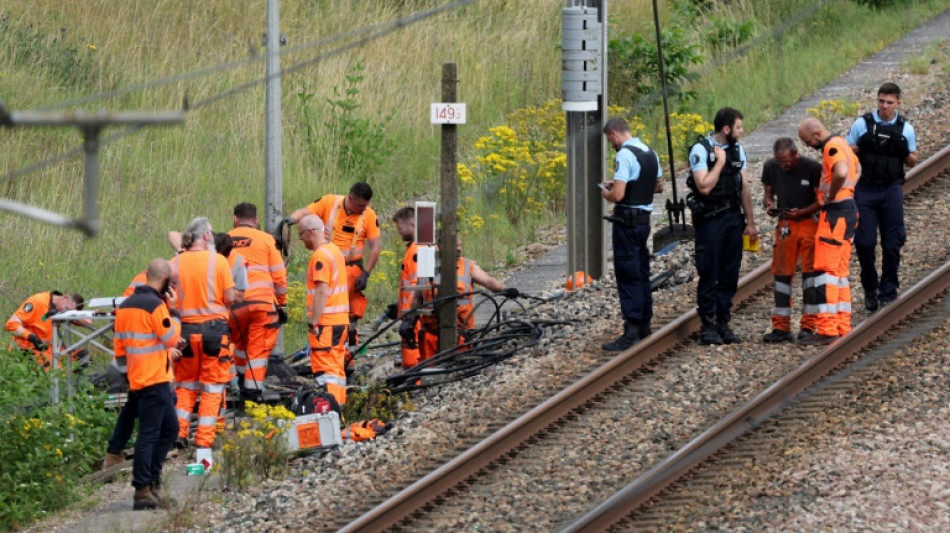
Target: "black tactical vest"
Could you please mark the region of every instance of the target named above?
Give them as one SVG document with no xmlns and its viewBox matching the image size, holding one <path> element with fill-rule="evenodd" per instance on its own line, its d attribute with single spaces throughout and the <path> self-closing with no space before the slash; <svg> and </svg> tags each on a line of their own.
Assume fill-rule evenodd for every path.
<svg viewBox="0 0 950 533">
<path fill-rule="evenodd" d="M 865 121 L 867 132 L 858 139 L 858 154 L 862 169 L 861 178 L 870 182 L 887 184 L 895 182 L 903 182 L 904 176 L 904 161 L 909 153 L 908 141 L 903 135 L 905 121 L 900 115 L 893 124 L 887 125 L 876 123 L 871 112 L 862 116 Z"/>
<path fill-rule="evenodd" d="M 726 162 L 721 171 L 719 179 L 708 195 L 702 195 L 698 190 L 691 171 L 687 179 L 687 185 L 699 202 L 697 205 L 698 209 L 690 208 L 695 211 L 720 212 L 737 208 L 741 205 L 741 172 L 743 164 L 740 157 L 740 148 L 738 143 L 732 143 L 726 150 Z M 696 144 L 702 144 L 707 152 L 707 170 L 712 169 L 715 163 L 713 148 L 706 137 L 700 136 Z"/>
<path fill-rule="evenodd" d="M 640 166 L 640 172 L 637 181 L 626 182 L 625 194 L 620 204 L 632 206 L 637 205 L 644 205 L 652 203 L 659 168 L 657 156 L 652 149 L 646 151 L 631 145 L 623 145 L 620 149 L 627 149 L 635 156 Z"/>
</svg>

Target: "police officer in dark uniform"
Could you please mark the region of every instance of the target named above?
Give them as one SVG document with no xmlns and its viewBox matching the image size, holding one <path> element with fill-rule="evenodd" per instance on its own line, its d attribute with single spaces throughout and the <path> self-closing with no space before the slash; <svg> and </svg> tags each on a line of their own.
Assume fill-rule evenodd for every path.
<svg viewBox="0 0 950 533">
<path fill-rule="evenodd" d="M 860 222 L 853 240 L 861 270 L 861 282 L 865 295 L 865 308 L 872 312 L 894 300 L 897 296 L 900 250 L 906 239 L 903 209 L 903 195 L 901 187 L 904 180 L 904 166 L 913 167 L 919 162 L 914 128 L 896 111 L 900 104 L 901 91 L 898 85 L 888 82 L 880 87 L 877 94 L 878 110 L 858 118 L 851 127 L 847 140 L 857 154 L 861 165 L 861 177 L 855 189 L 855 198 L 860 216 Z M 882 263 L 880 277 L 875 265 L 878 228 L 881 235 Z"/>
<path fill-rule="evenodd" d="M 737 288 L 742 250 L 742 236 L 747 234 L 752 242 L 758 239 L 753 213 L 751 194 L 745 170 L 747 157 L 737 141 L 743 132 L 741 112 L 729 107 L 718 109 L 714 119 L 714 132 L 692 146 L 689 155 L 691 173 L 687 181 L 690 192 L 687 203 L 692 213 L 695 230 L 695 262 L 699 278 L 697 299 L 698 311 L 702 321 L 699 341 L 705 345 L 731 344 L 742 341 L 730 328 L 732 300 Z"/>
<path fill-rule="evenodd" d="M 652 296 L 650 282 L 649 250 L 647 244 L 651 229 L 650 216 L 653 206 L 653 193 L 662 191 L 661 170 L 658 155 L 638 138 L 632 136 L 628 123 L 622 118 L 617 117 L 609 119 L 603 130 L 607 140 L 616 151 L 614 180 L 601 184 L 603 198 L 615 205 L 613 214 L 606 218 L 613 223 L 612 233 L 615 273 L 624 325 L 623 334 L 615 340 L 604 344 L 602 349 L 610 351 L 623 351 L 650 334 L 650 322 L 652 318 Z"/>
</svg>

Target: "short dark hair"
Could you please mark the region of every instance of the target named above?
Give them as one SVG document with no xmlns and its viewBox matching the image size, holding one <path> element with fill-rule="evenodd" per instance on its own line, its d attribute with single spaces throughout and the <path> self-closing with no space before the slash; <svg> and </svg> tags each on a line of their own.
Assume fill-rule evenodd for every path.
<svg viewBox="0 0 950 533">
<path fill-rule="evenodd" d="M 82 310 L 84 307 L 84 298 L 78 293 L 70 293 L 69 295 L 72 300 L 75 304 L 75 310 Z"/>
<path fill-rule="evenodd" d="M 891 82 L 887 82 L 882 84 L 878 90 L 878 95 L 882 94 L 893 95 L 900 99 L 901 95 L 901 90 L 899 86 L 895 83 Z"/>
<path fill-rule="evenodd" d="M 781 137 L 776 140 L 773 145 L 773 154 L 778 154 L 788 152 L 796 153 L 798 151 L 797 147 L 792 139 L 788 137 Z"/>
<path fill-rule="evenodd" d="M 349 193 L 354 197 L 368 201 L 372 200 L 373 192 L 371 187 L 368 183 L 364 182 L 357 182 L 350 187 Z"/>
<path fill-rule="evenodd" d="M 257 219 L 257 208 L 255 204 L 247 202 L 243 202 L 236 205 L 233 211 L 233 215 L 239 219 L 244 220 Z"/>
<path fill-rule="evenodd" d="M 223 231 L 215 234 L 214 241 L 216 252 L 228 258 L 233 248 L 233 240 L 231 236 Z"/>
<path fill-rule="evenodd" d="M 613 117 L 608 120 L 604 126 L 603 133 L 606 134 L 610 132 L 630 132 L 630 128 L 628 122 L 624 118 L 618 117 Z"/>
<path fill-rule="evenodd" d="M 414 207 L 410 206 L 405 206 L 396 211 L 392 218 L 393 223 L 412 219 L 415 215 L 415 211 Z"/>
<path fill-rule="evenodd" d="M 714 131 L 719 132 L 726 127 L 732 127 L 735 123 L 737 119 L 742 119 L 744 118 L 741 112 L 731 107 L 722 107 L 716 113 L 714 119 Z"/>
</svg>

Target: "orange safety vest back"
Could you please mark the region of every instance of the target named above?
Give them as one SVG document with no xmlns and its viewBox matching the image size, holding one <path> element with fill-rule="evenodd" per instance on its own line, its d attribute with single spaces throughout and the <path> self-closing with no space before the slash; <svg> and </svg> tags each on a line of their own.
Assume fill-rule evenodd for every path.
<svg viewBox="0 0 950 533">
<path fill-rule="evenodd" d="M 183 323 L 201 323 L 213 320 L 228 320 L 228 310 L 224 301 L 224 292 L 234 287 L 234 285 L 227 260 L 219 254 L 204 250 L 198 251 L 185 251 L 171 260 L 178 265 L 180 276 L 178 288 L 178 311 Z"/>
<path fill-rule="evenodd" d="M 49 291 L 30 295 L 5 324 L 6 330 L 14 334 L 14 341 L 18 347 L 28 351 L 33 350 L 33 344 L 26 338 L 31 334 L 35 334 L 48 345 L 52 341 L 53 333 L 53 324 L 49 317 L 56 312 L 51 312 L 53 295 L 63 295 L 58 291 Z M 15 334 L 21 327 L 28 332 L 22 337 Z"/>
<path fill-rule="evenodd" d="M 312 322 L 311 311 L 318 281 L 328 284 L 328 293 L 322 314 L 317 323 L 322 326 L 341 325 L 349 324 L 349 309 L 348 286 L 343 256 L 340 250 L 330 242 L 321 246 L 313 252 L 307 271 L 307 315 Z"/>
<path fill-rule="evenodd" d="M 397 307 L 399 317 L 403 316 L 412 306 L 414 291 L 406 290 L 407 287 L 415 286 L 417 283 L 418 262 L 417 257 L 418 245 L 414 242 L 408 244 L 406 250 L 402 264 L 401 276 Z"/>
<path fill-rule="evenodd" d="M 277 248 L 273 237 L 265 232 L 252 227 L 240 226 L 229 231 L 233 241 L 235 251 L 239 251 L 247 262 L 248 286 L 245 293 L 245 301 L 259 301 L 271 303 L 275 301 L 279 305 L 285 305 L 287 292 L 287 277 L 285 265 Z"/>
<path fill-rule="evenodd" d="M 122 372 L 127 372 L 131 391 L 136 391 L 152 385 L 172 382 L 174 378 L 170 349 L 176 346 L 179 340 L 181 331 L 180 320 L 172 316 L 164 302 L 156 290 L 148 286 L 141 286 L 116 309 L 114 345 L 115 351 L 114 366 Z"/>
<path fill-rule="evenodd" d="M 457 260 L 457 293 L 460 295 L 457 300 L 458 304 L 457 311 L 459 329 L 474 329 L 474 295 L 468 293 L 473 292 L 473 284 L 471 274 L 472 261 L 463 257 Z M 437 327 L 437 317 L 433 315 L 422 315 L 421 319 L 424 327 L 431 331 Z M 423 291 L 423 301 L 432 302 L 437 296 L 432 288 Z M 440 279 L 438 272 L 433 282 L 438 286 Z"/>
<path fill-rule="evenodd" d="M 822 160 L 823 170 L 820 181 L 818 198 L 820 205 L 825 205 L 828 201 L 835 164 L 840 161 L 847 163 L 848 175 L 835 197 L 835 202 L 854 198 L 855 187 L 860 176 L 858 158 L 844 138 L 838 135 L 833 135 L 826 140 L 822 150 Z"/>
<path fill-rule="evenodd" d="M 326 195 L 315 202 L 310 204 L 307 208 L 309 212 L 318 216 L 324 221 L 326 238 L 340 249 L 346 262 L 359 260 L 363 257 L 365 250 L 365 240 L 379 238 L 380 234 L 379 224 L 375 212 L 371 207 L 367 207 L 362 214 L 347 214 L 343 206 L 345 195 Z"/>
</svg>

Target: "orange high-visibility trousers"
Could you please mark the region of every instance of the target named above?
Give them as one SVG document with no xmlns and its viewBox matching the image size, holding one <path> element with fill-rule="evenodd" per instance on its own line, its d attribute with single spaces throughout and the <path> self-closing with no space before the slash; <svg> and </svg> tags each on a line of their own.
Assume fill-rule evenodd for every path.
<svg viewBox="0 0 950 533">
<path fill-rule="evenodd" d="M 267 366 L 269 355 L 276 343 L 279 331 L 276 306 L 272 303 L 253 301 L 239 304 L 231 309 L 233 321 L 233 327 L 239 340 L 233 339 L 240 352 L 235 354 L 235 363 L 238 375 L 244 377 L 244 388 L 251 390 L 261 390 L 267 375 Z"/>
<path fill-rule="evenodd" d="M 771 318 L 773 329 L 789 332 L 791 328 L 790 322 L 792 303 L 792 282 L 797 266 L 800 261 L 802 271 L 803 311 L 799 328 L 815 331 L 817 324 L 817 311 L 814 290 L 814 261 L 815 239 L 818 223 L 813 217 L 800 220 L 779 220 L 775 230 L 772 263 L 774 302 Z"/>
<path fill-rule="evenodd" d="M 317 383 L 325 386 L 327 391 L 334 396 L 342 407 L 346 401 L 346 376 L 344 367 L 346 350 L 345 345 L 348 325 L 329 325 L 327 326 L 318 326 L 316 331 L 311 330 L 308 335 L 309 343 L 311 367 Z"/>
<path fill-rule="evenodd" d="M 198 412 L 198 425 L 195 437 L 197 447 L 211 447 L 214 441 L 220 408 L 224 400 L 225 385 L 230 375 L 230 364 L 231 358 L 227 322 L 215 320 L 208 323 L 197 324 L 185 323 L 182 328 L 187 344 L 175 366 L 177 404 L 176 409 L 179 420 L 179 437 L 187 439 L 191 417 L 196 403 L 200 396 Z"/>
<path fill-rule="evenodd" d="M 814 259 L 816 304 L 818 312 L 817 331 L 821 335 L 834 336 L 846 335 L 851 329 L 851 298 L 849 278 L 849 269 L 853 238 L 858 222 L 856 206 L 853 199 L 826 205 L 820 215 L 815 241 L 815 252 Z"/>
</svg>

